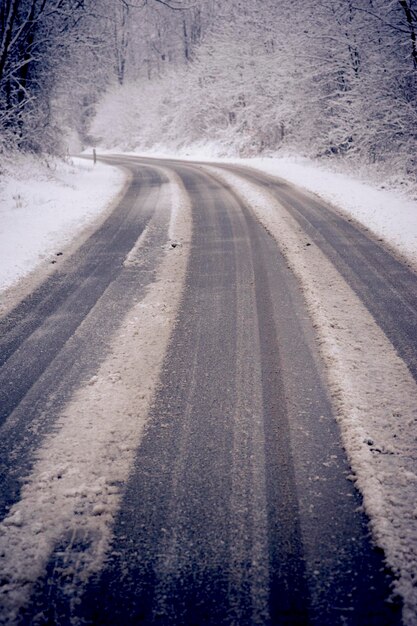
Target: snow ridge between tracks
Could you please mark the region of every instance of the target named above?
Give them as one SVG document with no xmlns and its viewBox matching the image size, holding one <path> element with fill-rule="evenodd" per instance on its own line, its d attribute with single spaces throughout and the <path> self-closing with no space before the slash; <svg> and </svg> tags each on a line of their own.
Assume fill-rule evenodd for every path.
<svg viewBox="0 0 417 626">
<path fill-rule="evenodd" d="M 145 297 L 126 316 L 112 342 L 112 350 L 95 375 L 78 391 L 57 421 L 55 429 L 38 451 L 35 467 L 23 486 L 20 499 L 0 525 L 0 566 L 2 573 L 0 588 L 0 622 L 10 624 L 18 622 L 31 595 L 36 580 L 44 575 L 51 555 L 63 550 L 59 555 L 60 580 L 71 589 L 71 602 L 78 603 L 77 591 L 102 564 L 112 536 L 112 524 L 120 502 L 123 485 L 126 481 L 145 427 L 147 415 L 178 310 L 185 278 L 192 224 L 190 203 L 180 180 L 175 174 L 164 170 L 170 184 L 165 187 L 167 195 L 159 200 L 169 203 L 171 217 L 168 236 L 183 245 L 167 247 L 156 274 L 156 280 L 150 286 Z"/>
<path fill-rule="evenodd" d="M 365 307 L 323 253 L 309 241 L 298 224 L 272 195 L 241 177 L 219 168 L 205 167 L 213 174 L 231 187 L 255 213 L 260 221 L 274 238 L 300 282 L 317 334 L 344 443 L 353 471 L 352 478 L 363 495 L 365 508 L 370 520 L 376 543 L 384 549 L 387 561 L 398 578 L 395 591 L 402 596 L 404 603 L 403 620 L 409 626 L 415 626 L 417 611 L 417 590 L 415 576 L 417 569 L 417 474 L 417 386 L 407 368 L 386 336 Z"/>
</svg>

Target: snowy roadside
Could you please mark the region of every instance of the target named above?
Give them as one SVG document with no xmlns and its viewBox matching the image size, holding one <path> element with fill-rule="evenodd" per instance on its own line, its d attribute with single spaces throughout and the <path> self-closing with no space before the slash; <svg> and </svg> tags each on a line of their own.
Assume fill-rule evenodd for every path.
<svg viewBox="0 0 417 626">
<path fill-rule="evenodd" d="M 417 591 L 414 578 L 417 567 L 417 512 L 415 498 L 417 479 L 417 408 L 416 403 L 417 387 L 406 366 L 367 310 L 336 270 L 316 246 L 305 247 L 305 235 L 297 223 L 272 195 L 240 177 L 215 167 L 207 167 L 215 175 L 233 188 L 252 209 L 277 242 L 302 286 L 320 343 L 344 444 L 354 473 L 352 477 L 364 497 L 364 506 L 370 518 L 375 540 L 384 549 L 387 560 L 398 577 L 395 590 L 404 598 L 404 622 L 410 626 L 414 626 L 417 612 Z"/>
<path fill-rule="evenodd" d="M 77 158 L 72 158 L 70 163 L 55 162 L 53 170 L 39 164 L 33 157 L 21 157 L 12 165 L 6 165 L 0 179 L 0 291 L 9 287 L 38 267 L 43 262 L 53 262 L 57 259 L 56 255 L 101 214 L 106 210 L 125 185 L 126 175 L 120 169 L 99 163 L 95 167 L 92 162 Z"/>
</svg>

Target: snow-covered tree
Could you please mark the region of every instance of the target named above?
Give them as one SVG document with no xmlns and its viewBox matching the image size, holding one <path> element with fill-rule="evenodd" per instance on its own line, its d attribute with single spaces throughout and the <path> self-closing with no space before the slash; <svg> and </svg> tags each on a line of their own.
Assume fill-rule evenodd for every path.
<svg viewBox="0 0 417 626">
<path fill-rule="evenodd" d="M 0 125 L 3 137 L 13 137 L 20 147 L 37 151 L 44 147 L 51 150 L 55 149 L 58 135 L 55 131 L 52 116 L 52 96 L 56 72 L 67 56 L 74 42 L 80 43 L 82 39 L 82 21 L 88 14 L 87 2 L 76 0 L 3 0 L 0 10 Z"/>
<path fill-rule="evenodd" d="M 13 137 L 21 148 L 58 150 L 60 135 L 71 128 L 85 141 L 91 119 L 97 113 L 91 131 L 109 145 L 150 146 L 166 142 L 172 147 L 199 141 L 215 141 L 229 151 L 250 154 L 286 149 L 313 156 L 349 159 L 415 172 L 417 113 L 416 0 L 305 0 L 298 2 L 287 0 L 82 0 L 3 0 L 0 10 L 0 137 Z"/>
</svg>

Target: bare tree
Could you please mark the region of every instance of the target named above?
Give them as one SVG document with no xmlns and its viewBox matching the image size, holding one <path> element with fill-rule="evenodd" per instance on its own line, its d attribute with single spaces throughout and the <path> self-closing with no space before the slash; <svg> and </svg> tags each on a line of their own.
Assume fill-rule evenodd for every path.
<svg viewBox="0 0 417 626">
<path fill-rule="evenodd" d="M 0 38 L 0 124 L 5 134 L 13 135 L 19 146 L 36 150 L 41 148 L 41 131 L 50 130 L 51 124 L 51 105 L 49 98 L 53 85 L 54 75 L 58 67 L 65 59 L 72 44 L 79 40 L 82 20 L 88 12 L 87 0 L 5 0 L 1 8 L 0 15 L 1 30 Z"/>
<path fill-rule="evenodd" d="M 404 13 L 408 29 L 411 46 L 411 54 L 414 66 L 417 71 L 417 5 L 415 0 L 399 0 L 399 3 Z"/>
</svg>

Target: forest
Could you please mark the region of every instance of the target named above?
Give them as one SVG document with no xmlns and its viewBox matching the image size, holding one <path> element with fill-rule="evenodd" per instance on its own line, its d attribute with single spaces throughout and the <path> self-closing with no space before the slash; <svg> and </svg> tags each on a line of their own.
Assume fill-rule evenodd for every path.
<svg viewBox="0 0 417 626">
<path fill-rule="evenodd" d="M 77 146 L 95 145 L 122 150 L 177 149 L 211 142 L 221 154 L 245 156 L 266 155 L 283 151 L 315 158 L 328 158 L 377 166 L 381 172 L 400 172 L 411 179 L 417 175 L 417 0 L 88 0 L 2 0 L 0 7 L 0 153 L 13 150 L 64 155 Z"/>
</svg>

